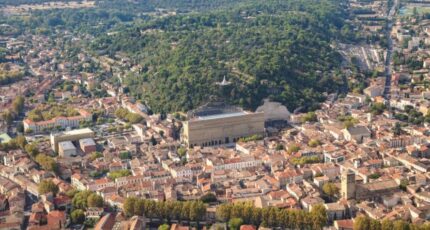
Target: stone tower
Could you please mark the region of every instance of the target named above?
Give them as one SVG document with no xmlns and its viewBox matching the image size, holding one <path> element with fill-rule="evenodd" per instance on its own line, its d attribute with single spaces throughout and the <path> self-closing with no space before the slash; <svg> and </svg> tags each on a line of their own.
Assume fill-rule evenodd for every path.
<svg viewBox="0 0 430 230">
<path fill-rule="evenodd" d="M 355 199 L 356 191 L 355 173 L 352 171 L 348 169 L 349 170 L 345 170 L 342 172 L 341 181 L 341 197 L 347 200 L 351 199 Z"/>
</svg>

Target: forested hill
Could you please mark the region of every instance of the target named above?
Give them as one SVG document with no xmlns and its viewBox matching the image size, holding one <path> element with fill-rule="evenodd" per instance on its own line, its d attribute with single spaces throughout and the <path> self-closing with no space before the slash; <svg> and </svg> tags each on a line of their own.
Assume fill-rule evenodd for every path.
<svg viewBox="0 0 430 230">
<path fill-rule="evenodd" d="M 254 109 L 262 103 L 262 99 L 269 98 L 284 103 L 291 110 L 303 106 L 311 110 L 319 102 L 323 100 L 325 92 L 335 92 L 344 88 L 343 78 L 338 71 L 341 59 L 339 54 L 329 46 L 334 42 L 352 38 L 352 31 L 346 23 L 347 14 L 345 10 L 346 0 L 199 0 L 114 0 L 98 1 L 95 8 L 40 11 L 32 11 L 32 20 L 27 20 L 21 28 L 29 28 L 37 33 L 53 31 L 57 28 L 63 28 L 79 34 L 88 33 L 95 37 L 86 45 L 85 50 L 95 55 L 107 54 L 113 57 L 119 52 L 130 57 L 133 63 L 140 64 L 142 68 L 139 72 L 127 74 L 123 81 L 128 87 L 130 94 L 147 103 L 156 112 L 185 111 L 196 107 L 208 101 L 211 95 L 222 95 L 231 103 Z M 222 80 L 223 76 L 233 83 L 221 91 L 215 83 Z M 170 10 L 176 10 L 177 15 L 166 16 Z M 43 0 L 18 0 L 22 1 L 45 1 Z"/>
<path fill-rule="evenodd" d="M 188 14 L 168 17 L 137 25 L 113 36 L 105 35 L 91 42 L 91 48 L 96 51 L 105 51 L 112 54 L 118 51 L 126 52 L 143 66 L 141 73 L 129 76 L 124 80 L 133 95 L 145 101 L 156 111 L 174 111 L 191 109 L 207 101 L 210 95 L 218 93 L 218 87 L 214 82 L 221 81 L 224 75 L 234 83 L 224 90 L 223 95 L 231 102 L 249 108 L 255 108 L 267 97 L 285 104 L 291 110 L 301 106 L 310 108 L 323 99 L 323 93 L 337 91 L 344 83 L 341 77 L 333 72 L 340 66 L 340 55 L 330 47 L 330 43 L 336 39 L 343 39 L 349 34 L 341 33 L 346 15 L 344 11 L 344 2 L 337 0 L 250 0 L 240 1 L 229 9 L 219 8 L 208 12 Z M 188 3 L 193 2 L 199 7 L 200 2 L 222 3 L 226 0 L 204 1 L 177 0 L 164 2 Z"/>
<path fill-rule="evenodd" d="M 211 94 L 216 94 L 218 89 L 215 82 L 221 80 L 224 75 L 233 83 L 223 94 L 232 102 L 250 108 L 260 105 L 262 99 L 268 97 L 286 104 L 290 110 L 302 106 L 311 107 L 323 99 L 322 93 L 336 91 L 343 83 L 341 77 L 332 73 L 340 65 L 340 57 L 329 45 L 335 39 L 343 39 L 341 31 L 344 24 L 345 15 L 341 0 L 300 0 L 282 1 L 270 0 L 268 1 L 251 1 L 241 2 L 231 9 L 219 9 L 209 12 L 171 17 L 140 25 L 111 37 L 107 36 L 98 39 L 91 44 L 95 50 L 105 50 L 109 52 L 123 51 L 139 59 L 143 69 L 141 74 L 128 77 L 125 82 L 129 85 L 131 93 L 147 102 L 157 111 L 170 111 L 191 109 L 205 102 Z"/>
</svg>

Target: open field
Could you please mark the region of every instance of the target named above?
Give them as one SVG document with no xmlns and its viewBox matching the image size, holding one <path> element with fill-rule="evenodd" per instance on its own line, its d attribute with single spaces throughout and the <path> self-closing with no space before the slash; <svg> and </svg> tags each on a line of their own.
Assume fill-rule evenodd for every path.
<svg viewBox="0 0 430 230">
<path fill-rule="evenodd" d="M 25 4 L 17 6 L 8 6 L 1 8 L 0 7 L 0 11 L 6 14 L 13 15 L 27 14 L 30 11 L 40 10 L 59 9 L 63 9 L 70 8 L 68 9 L 86 8 L 90 8 L 95 6 L 95 2 L 93 1 L 75 1 L 71 2 L 50 2 L 42 4 L 33 4 L 35 5 Z"/>
</svg>

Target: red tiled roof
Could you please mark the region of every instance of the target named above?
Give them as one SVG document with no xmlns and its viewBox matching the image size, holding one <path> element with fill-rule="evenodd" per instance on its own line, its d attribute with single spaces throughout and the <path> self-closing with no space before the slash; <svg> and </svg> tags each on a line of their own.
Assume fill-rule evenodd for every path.
<svg viewBox="0 0 430 230">
<path fill-rule="evenodd" d="M 64 211 L 53 211 L 49 212 L 47 217 L 48 221 L 48 227 L 49 225 L 51 229 L 57 229 L 63 227 L 66 221 L 66 215 Z"/>
<path fill-rule="evenodd" d="M 256 227 L 252 225 L 241 225 L 240 230 L 256 230 Z"/>
<path fill-rule="evenodd" d="M 54 204 L 57 205 L 67 204 L 71 203 L 71 199 L 69 197 L 65 196 L 58 196 L 54 198 Z"/>
<path fill-rule="evenodd" d="M 353 221 L 350 219 L 345 219 L 343 220 L 336 220 L 335 222 L 340 229 L 353 229 Z"/>
</svg>

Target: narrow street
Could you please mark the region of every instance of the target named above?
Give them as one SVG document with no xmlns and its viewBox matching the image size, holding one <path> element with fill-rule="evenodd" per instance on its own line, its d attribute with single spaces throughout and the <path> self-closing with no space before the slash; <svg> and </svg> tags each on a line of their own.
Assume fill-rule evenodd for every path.
<svg viewBox="0 0 430 230">
<path fill-rule="evenodd" d="M 25 199 L 24 216 L 25 216 L 23 225 L 23 229 L 27 229 L 27 227 L 29 223 L 29 218 L 31 214 L 31 209 L 33 204 L 35 204 L 38 200 L 38 198 L 31 194 L 26 191 L 25 194 Z"/>
</svg>

